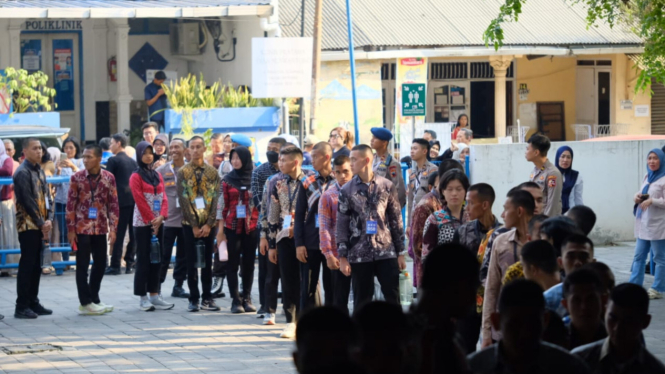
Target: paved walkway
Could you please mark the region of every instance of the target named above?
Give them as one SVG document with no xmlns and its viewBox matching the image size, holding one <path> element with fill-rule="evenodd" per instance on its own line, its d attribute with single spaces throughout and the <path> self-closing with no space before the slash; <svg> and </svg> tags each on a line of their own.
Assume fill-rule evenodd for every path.
<svg viewBox="0 0 665 374">
<path fill-rule="evenodd" d="M 222 312 L 208 312 L 188 313 L 186 300 L 166 298 L 176 303 L 175 309 L 170 311 L 142 312 L 137 309 L 139 301 L 132 295 L 133 275 L 108 276 L 104 278 L 101 295 L 104 302 L 115 305 L 115 312 L 103 316 L 91 317 L 78 316 L 74 271 L 61 276 L 48 275 L 42 278 L 40 296 L 44 305 L 54 310 L 54 315 L 32 320 L 18 320 L 13 318 L 16 278 L 0 278 L 0 313 L 7 317 L 0 323 L 0 347 L 19 344 L 49 343 L 65 347 L 63 351 L 58 351 L 28 354 L 7 355 L 0 351 L 0 373 L 33 372 L 73 373 L 104 372 L 172 372 L 272 373 L 295 372 L 291 359 L 293 341 L 277 338 L 285 321 L 283 315 L 278 314 L 278 325 L 270 327 L 262 326 L 254 314 L 231 315 L 229 298 L 218 299 Z M 600 248 L 595 252 L 598 259 L 609 264 L 614 271 L 619 283 L 628 280 L 633 248 L 630 242 L 620 246 Z M 665 362 L 665 314 L 663 310 L 665 299 L 652 302 L 653 323 L 645 334 L 648 348 Z M 169 292 L 173 281 L 169 278 L 165 285 Z M 647 275 L 646 286 L 651 284 L 653 277 Z"/>
</svg>

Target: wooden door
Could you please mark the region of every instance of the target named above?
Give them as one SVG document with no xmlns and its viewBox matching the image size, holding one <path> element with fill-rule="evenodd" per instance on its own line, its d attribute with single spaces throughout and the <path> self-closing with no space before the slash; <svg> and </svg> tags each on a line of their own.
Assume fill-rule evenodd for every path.
<svg viewBox="0 0 665 374">
<path fill-rule="evenodd" d="M 538 130 L 545 135 L 552 141 L 562 141 L 566 139 L 565 134 L 565 121 L 564 102 L 544 102 L 542 103 L 537 103 L 537 112 Z"/>
</svg>

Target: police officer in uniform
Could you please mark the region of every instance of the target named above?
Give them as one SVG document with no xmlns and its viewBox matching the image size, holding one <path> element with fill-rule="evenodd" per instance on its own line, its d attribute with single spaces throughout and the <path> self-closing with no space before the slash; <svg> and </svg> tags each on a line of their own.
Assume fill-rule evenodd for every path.
<svg viewBox="0 0 665 374">
<path fill-rule="evenodd" d="M 411 170 L 409 177 L 409 183 L 407 200 L 408 202 L 408 213 L 409 225 L 412 223 L 412 213 L 414 208 L 423 196 L 429 192 L 428 187 L 428 180 L 431 173 L 438 170 L 438 167 L 427 160 L 430 149 L 430 145 L 428 141 L 422 138 L 418 138 L 413 140 L 410 154 L 414 165 Z"/>
<path fill-rule="evenodd" d="M 375 127 L 371 129 L 373 136 L 370 145 L 375 151 L 373 163 L 372 167 L 375 174 L 391 181 L 397 188 L 399 202 L 402 209 L 406 204 L 406 189 L 399 160 L 395 159 L 388 150 L 388 145 L 393 135 L 388 129 L 384 128 Z"/>
<path fill-rule="evenodd" d="M 535 134 L 529 139 L 525 155 L 527 161 L 532 162 L 535 166 L 530 176 L 529 180 L 536 183 L 541 187 L 543 191 L 544 209 L 542 213 L 550 217 L 560 216 L 562 212 L 562 205 L 561 198 L 563 183 L 563 179 L 559 169 L 549 161 L 547 157 L 547 153 L 550 148 L 550 141 L 545 135 Z"/>
</svg>

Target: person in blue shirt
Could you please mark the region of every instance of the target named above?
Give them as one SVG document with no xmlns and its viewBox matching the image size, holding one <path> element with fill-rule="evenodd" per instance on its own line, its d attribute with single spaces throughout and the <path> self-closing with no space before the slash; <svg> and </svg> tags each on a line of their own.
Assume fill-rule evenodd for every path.
<svg viewBox="0 0 665 374">
<path fill-rule="evenodd" d="M 103 168 L 105 168 L 109 158 L 113 156 L 113 154 L 110 150 L 111 138 L 109 137 L 105 137 L 101 139 L 100 138 L 99 145 L 102 150 L 102 159 L 101 164 Z"/>
<path fill-rule="evenodd" d="M 149 108 L 149 121 L 158 123 L 160 132 L 164 132 L 164 111 L 167 107 L 167 100 L 162 85 L 166 79 L 166 75 L 162 70 L 155 73 L 153 81 L 145 87 L 144 92 L 146 102 Z"/>
</svg>

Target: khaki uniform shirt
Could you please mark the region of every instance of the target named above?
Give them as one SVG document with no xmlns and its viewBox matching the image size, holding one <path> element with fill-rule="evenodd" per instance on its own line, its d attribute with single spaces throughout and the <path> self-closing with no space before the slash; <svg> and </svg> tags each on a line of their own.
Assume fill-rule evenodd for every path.
<svg viewBox="0 0 665 374">
<path fill-rule="evenodd" d="M 396 186 L 398 194 L 398 199 L 402 208 L 406 205 L 406 190 L 400 162 L 391 155 L 388 152 L 385 157 L 378 157 L 376 153 L 374 154 L 373 169 L 374 173 L 389 180 Z"/>
<path fill-rule="evenodd" d="M 411 172 L 409 176 L 409 183 L 407 195 L 407 209 L 409 226 L 411 223 L 413 210 L 423 196 L 428 193 L 428 180 L 431 173 L 438 170 L 437 166 L 428 161 L 420 169 L 416 166 L 411 169 Z"/>
<path fill-rule="evenodd" d="M 550 217 L 560 216 L 562 212 L 562 204 L 561 199 L 563 183 L 563 179 L 559 170 L 548 160 L 547 160 L 542 168 L 535 167 L 530 176 L 529 180 L 536 183 L 541 187 L 543 191 L 544 209 L 542 213 Z"/>
</svg>

